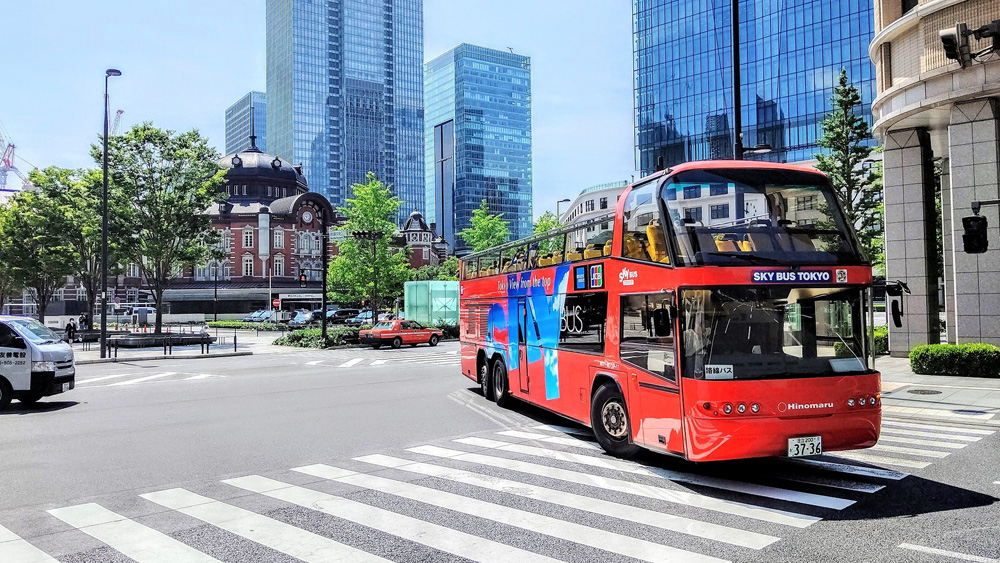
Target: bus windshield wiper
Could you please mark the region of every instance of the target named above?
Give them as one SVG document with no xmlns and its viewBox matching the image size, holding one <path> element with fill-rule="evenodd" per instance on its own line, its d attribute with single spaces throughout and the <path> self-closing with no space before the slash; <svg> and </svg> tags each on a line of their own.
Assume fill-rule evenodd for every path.
<svg viewBox="0 0 1000 563">
<path fill-rule="evenodd" d="M 738 254 L 722 252 L 706 252 L 705 254 L 716 256 L 729 257 L 736 258 L 751 262 L 760 263 L 766 263 L 771 264 L 776 263 L 780 263 L 780 261 L 776 259 L 750 254 Z"/>
</svg>

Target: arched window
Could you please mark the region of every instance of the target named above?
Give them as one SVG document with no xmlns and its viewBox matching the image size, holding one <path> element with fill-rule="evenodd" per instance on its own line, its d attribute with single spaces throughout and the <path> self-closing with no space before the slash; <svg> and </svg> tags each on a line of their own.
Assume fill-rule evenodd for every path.
<svg viewBox="0 0 1000 563">
<path fill-rule="evenodd" d="M 248 225 L 243 228 L 243 248 L 252 248 L 254 244 L 254 228 Z"/>
<path fill-rule="evenodd" d="M 243 255 L 242 262 L 242 275 L 246 277 L 250 277 L 254 275 L 254 258 L 252 254 L 247 253 Z"/>
<path fill-rule="evenodd" d="M 298 237 L 298 249 L 300 254 L 304 255 L 308 254 L 312 252 L 312 238 L 310 233 L 305 232 L 301 232 Z"/>
<path fill-rule="evenodd" d="M 209 264 L 203 264 L 196 267 L 195 276 L 195 281 L 204 281 L 209 279 Z"/>
<path fill-rule="evenodd" d="M 232 277 L 232 266 L 229 260 L 224 260 L 222 263 L 222 278 L 225 280 L 230 280 Z"/>
<path fill-rule="evenodd" d="M 278 249 L 284 249 L 284 230 L 280 227 L 275 227 L 273 230 L 273 248 Z"/>
<path fill-rule="evenodd" d="M 283 254 L 279 253 L 273 257 L 272 274 L 274 276 L 285 276 L 285 258 Z"/>
</svg>

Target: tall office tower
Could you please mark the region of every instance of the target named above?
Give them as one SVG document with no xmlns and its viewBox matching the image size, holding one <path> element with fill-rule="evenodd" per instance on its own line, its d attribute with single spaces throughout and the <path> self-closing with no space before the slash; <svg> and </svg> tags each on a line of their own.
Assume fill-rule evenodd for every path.
<svg viewBox="0 0 1000 563">
<path fill-rule="evenodd" d="M 786 163 L 814 159 L 823 118 L 831 108 L 830 101 L 841 68 L 846 69 L 850 80 L 859 88 L 863 102 L 859 114 L 870 120 L 875 73 L 867 48 L 873 37 L 873 2 L 853 0 L 819 0 L 785 1 L 739 0 L 743 145 L 749 148 L 762 144 L 771 145 L 771 153 L 749 154 L 745 157 Z M 730 2 L 692 2 L 688 0 L 633 0 L 636 165 L 644 174 L 654 171 L 660 156 L 666 166 L 692 160 L 733 158 L 733 112 Z"/>
<path fill-rule="evenodd" d="M 425 166 L 427 215 L 436 223 L 438 232 L 448 243 L 450 252 L 462 254 L 469 250 L 457 233 L 470 226 L 473 212 L 486 199 L 492 213 L 500 213 L 507 222 L 513 239 L 528 236 L 532 231 L 531 117 L 530 57 L 468 44 L 462 44 L 427 63 L 424 72 L 424 88 L 426 93 Z"/>
<path fill-rule="evenodd" d="M 225 113 L 225 131 L 226 137 L 225 154 L 234 154 L 242 151 L 250 146 L 251 125 L 250 112 L 253 107 L 253 130 L 256 137 L 256 146 L 262 151 L 267 152 L 266 117 L 266 97 L 263 92 L 251 91 L 228 108 Z"/>
<path fill-rule="evenodd" d="M 350 186 L 364 181 L 368 172 L 374 172 L 403 202 L 398 215 L 400 224 L 415 209 L 424 209 L 423 161 L 422 0 L 267 0 L 267 117 L 270 152 L 295 164 L 301 163 L 311 189 L 325 195 L 337 207 L 351 195 Z"/>
</svg>

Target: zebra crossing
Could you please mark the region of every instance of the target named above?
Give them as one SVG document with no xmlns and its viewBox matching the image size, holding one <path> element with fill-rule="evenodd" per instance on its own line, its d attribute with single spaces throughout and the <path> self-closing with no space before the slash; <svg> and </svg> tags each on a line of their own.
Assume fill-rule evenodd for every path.
<svg viewBox="0 0 1000 563">
<path fill-rule="evenodd" d="M 307 352 L 300 354 L 300 358 L 306 360 L 297 362 L 301 365 L 314 367 L 335 368 L 344 368 L 389 365 L 404 365 L 409 364 L 451 366 L 460 366 L 461 358 L 457 350 L 422 351 L 406 348 L 395 350 L 375 350 L 359 348 L 327 352 Z"/>
<path fill-rule="evenodd" d="M 220 374 L 192 372 L 182 372 L 166 371 L 153 373 L 145 372 L 124 372 L 92 377 L 87 377 L 76 380 L 75 387 L 79 389 L 101 387 L 109 387 L 118 388 L 150 383 L 205 380 L 209 379 L 224 378 L 228 376 Z"/>
<path fill-rule="evenodd" d="M 881 494 L 909 473 L 870 465 L 865 456 L 904 461 L 922 457 L 922 468 L 994 434 L 982 428 L 884 420 L 883 437 L 919 440 L 896 449 L 828 454 L 811 458 L 777 458 L 706 467 L 666 461 L 648 464 L 609 457 L 596 447 L 587 429 L 535 424 L 413 446 L 396 451 L 295 467 L 269 475 L 249 474 L 212 482 L 134 494 L 134 498 L 82 503 L 45 511 L 72 541 L 77 535 L 102 545 L 140 563 L 299 560 L 312 562 L 433 560 L 520 561 L 594 560 L 714 562 L 767 557 L 760 552 L 873 495 Z M 87 553 L 49 553 L 41 547 L 49 534 L 18 536 L 11 521 L 0 523 L 0 561 L 7 563 L 50 562 L 69 555 L 87 557 Z M 256 550 L 227 554 L 237 540 L 256 546 Z M 198 535 L 177 532 L 200 526 Z"/>
</svg>

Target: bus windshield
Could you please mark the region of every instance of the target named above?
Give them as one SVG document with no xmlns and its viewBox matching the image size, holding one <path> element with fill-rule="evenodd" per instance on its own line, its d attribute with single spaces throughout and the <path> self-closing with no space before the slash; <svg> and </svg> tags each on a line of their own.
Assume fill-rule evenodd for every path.
<svg viewBox="0 0 1000 563">
<path fill-rule="evenodd" d="M 738 379 L 794 378 L 867 373 L 864 332 L 864 291 L 858 288 L 828 287 L 734 286 L 705 289 L 687 289 L 681 295 L 682 372 L 684 377 L 699 379 Z"/>
<path fill-rule="evenodd" d="M 829 184 L 820 174 L 794 170 L 715 169 L 683 171 L 675 175 L 663 187 L 662 196 L 675 236 L 678 265 L 736 265 L 777 263 L 786 264 L 858 264 L 863 263 Z"/>
</svg>

